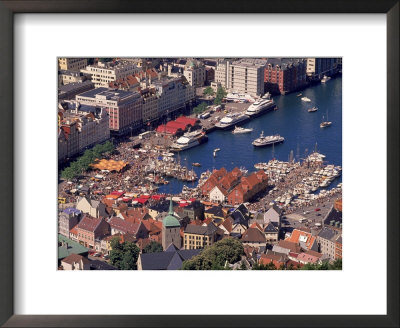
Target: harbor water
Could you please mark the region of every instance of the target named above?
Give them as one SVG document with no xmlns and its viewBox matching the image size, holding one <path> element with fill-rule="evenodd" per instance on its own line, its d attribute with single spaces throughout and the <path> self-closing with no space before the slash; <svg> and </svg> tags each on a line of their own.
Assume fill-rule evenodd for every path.
<svg viewBox="0 0 400 328">
<path fill-rule="evenodd" d="M 330 79 L 326 84 L 318 84 L 301 91 L 302 96 L 298 96 L 299 92 L 292 93 L 284 96 L 277 96 L 273 97 L 278 109 L 251 120 L 241 126 L 248 128 L 253 128 L 253 132 L 245 134 L 232 134 L 232 131 L 223 131 L 219 130 L 209 133 L 209 142 L 187 150 L 180 153 L 180 163 L 190 168 L 192 163 L 200 163 L 201 167 L 193 167 L 198 176 L 207 169 L 212 170 L 224 167 L 228 170 L 238 167 L 243 167 L 250 172 L 256 171 L 254 164 L 261 162 L 267 162 L 273 158 L 283 161 L 288 161 L 292 150 L 295 161 L 303 159 L 315 150 L 325 155 L 327 164 L 342 165 L 342 77 Z M 258 137 L 263 130 L 265 135 L 279 134 L 286 139 L 283 143 L 265 147 L 257 148 L 252 145 L 252 141 Z M 169 178 L 170 184 L 160 186 L 159 192 L 166 193 L 180 193 L 184 184 L 193 188 L 197 183 L 184 182 Z M 320 124 L 323 120 L 333 122 L 330 127 L 320 128 Z M 331 184 L 329 189 L 341 182 L 341 176 Z M 314 105 L 319 110 L 311 113 L 306 111 Z M 308 97 L 312 102 L 303 102 L 300 97 Z M 220 148 L 215 157 L 212 155 L 215 148 Z"/>
</svg>

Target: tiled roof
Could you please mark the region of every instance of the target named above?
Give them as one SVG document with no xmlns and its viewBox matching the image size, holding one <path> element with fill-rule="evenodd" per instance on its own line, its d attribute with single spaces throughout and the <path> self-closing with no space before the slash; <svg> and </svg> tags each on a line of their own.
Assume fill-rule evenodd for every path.
<svg viewBox="0 0 400 328">
<path fill-rule="evenodd" d="M 241 240 L 244 242 L 266 242 L 266 240 L 265 236 L 259 229 L 255 228 L 249 228 L 243 233 L 242 238 Z"/>
<path fill-rule="evenodd" d="M 281 240 L 278 242 L 278 247 L 279 245 L 282 249 L 283 248 L 291 250 L 289 251 L 295 253 L 300 253 L 301 249 L 298 243 L 291 242 L 287 240 Z"/>
<path fill-rule="evenodd" d="M 64 262 L 70 264 L 77 263 L 82 261 L 83 264 L 86 264 L 90 262 L 88 259 L 80 255 L 75 254 L 71 254 L 63 259 L 62 262 Z"/>
<path fill-rule="evenodd" d="M 95 218 L 88 215 L 85 215 L 80 222 L 77 227 L 78 229 L 87 230 L 85 231 L 95 232 L 95 231 L 100 224 L 102 220 L 101 218 Z"/>
<path fill-rule="evenodd" d="M 311 249 L 316 239 L 316 236 L 314 236 L 310 233 L 298 230 L 299 229 L 294 229 L 290 237 L 285 240 L 296 243 L 300 243 L 300 245 L 304 245 L 306 249 Z"/>
<path fill-rule="evenodd" d="M 118 217 L 112 217 L 109 222 L 111 228 L 118 230 L 124 233 L 129 233 L 136 234 L 140 224 L 138 223 L 132 223 L 124 220 Z"/>
</svg>

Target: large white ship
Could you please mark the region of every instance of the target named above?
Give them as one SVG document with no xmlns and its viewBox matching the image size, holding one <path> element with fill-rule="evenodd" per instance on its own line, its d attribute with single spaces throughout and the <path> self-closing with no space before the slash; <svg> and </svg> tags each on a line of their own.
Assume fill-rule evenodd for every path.
<svg viewBox="0 0 400 328">
<path fill-rule="evenodd" d="M 234 127 L 234 126 L 244 122 L 248 120 L 249 116 L 241 112 L 237 113 L 233 113 L 229 114 L 224 117 L 217 123 L 215 125 L 217 128 L 226 130 Z"/>
<path fill-rule="evenodd" d="M 188 132 L 176 140 L 171 146 L 171 150 L 174 151 L 180 151 L 188 149 L 199 145 L 208 141 L 208 137 L 204 132 L 197 130 L 199 131 Z"/>
<path fill-rule="evenodd" d="M 257 100 L 251 105 L 249 107 L 245 113 L 245 114 L 250 116 L 251 117 L 255 117 L 270 111 L 275 108 L 275 104 L 273 100 L 268 98 L 264 96 L 264 97 Z"/>
<path fill-rule="evenodd" d="M 262 132 L 259 138 L 255 139 L 252 143 L 255 147 L 261 147 L 274 144 L 277 143 L 283 142 L 285 139 L 279 135 L 268 136 L 264 136 L 263 131 Z"/>
</svg>

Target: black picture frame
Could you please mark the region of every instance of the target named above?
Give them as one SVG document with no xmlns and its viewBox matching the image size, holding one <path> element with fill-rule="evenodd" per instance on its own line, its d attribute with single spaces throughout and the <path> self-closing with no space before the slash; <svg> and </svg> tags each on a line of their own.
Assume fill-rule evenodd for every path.
<svg viewBox="0 0 400 328">
<path fill-rule="evenodd" d="M 103 0 L 87 1 L 65 0 L 55 1 L 50 0 L 38 1 L 0 0 L 0 61 L 2 69 L 0 76 L 0 102 L 1 106 L 0 133 L 0 148 L 2 152 L 0 159 L 0 203 L 3 211 L 0 223 L 0 323 L 6 327 L 139 327 L 199 327 L 203 326 L 238 327 L 299 327 L 399 327 L 399 169 L 399 26 L 399 0 L 283 0 L 261 1 L 257 0 L 225 1 L 202 0 L 197 2 L 178 0 L 167 1 L 163 0 L 143 1 Z M 60 315 L 14 315 L 13 278 L 13 206 L 14 151 L 13 134 L 18 133 L 18 129 L 14 130 L 13 109 L 13 18 L 15 13 L 131 13 L 137 13 L 385 13 L 387 18 L 387 250 L 387 315 L 372 315 L 368 316 L 350 315 L 280 316 L 276 315 L 238 316 L 187 316 L 145 316 L 139 315 L 125 316 L 107 316 L 85 315 L 76 316 Z"/>
</svg>

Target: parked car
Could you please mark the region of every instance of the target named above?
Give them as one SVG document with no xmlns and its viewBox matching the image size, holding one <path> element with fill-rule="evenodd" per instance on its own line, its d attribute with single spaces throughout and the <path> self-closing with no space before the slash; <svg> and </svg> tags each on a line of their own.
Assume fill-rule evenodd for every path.
<svg viewBox="0 0 400 328">
<path fill-rule="evenodd" d="M 315 211 L 320 211 L 320 208 L 316 208 Z"/>
</svg>

